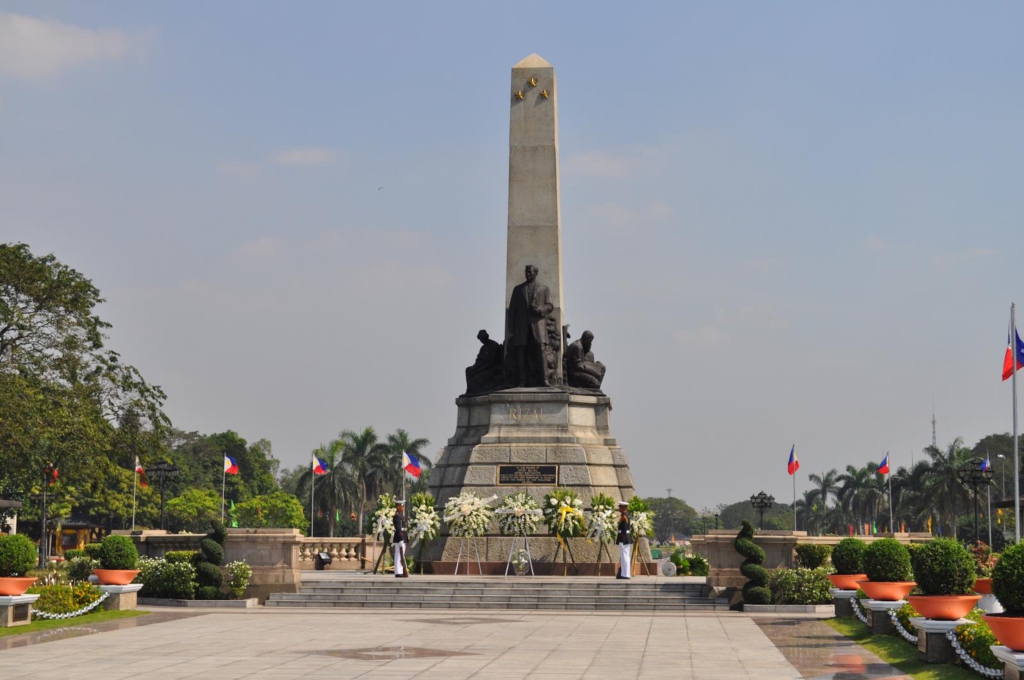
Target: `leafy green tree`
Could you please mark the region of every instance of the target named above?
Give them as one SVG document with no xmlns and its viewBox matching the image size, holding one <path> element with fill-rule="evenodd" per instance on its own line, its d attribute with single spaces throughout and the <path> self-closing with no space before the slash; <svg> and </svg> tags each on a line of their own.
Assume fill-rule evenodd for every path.
<svg viewBox="0 0 1024 680">
<path fill-rule="evenodd" d="M 673 534 L 678 538 L 700 532 L 703 528 L 695 509 L 679 498 L 669 497 L 658 498 L 653 497 L 644 499 L 655 513 L 654 520 L 654 537 L 660 542 L 666 542 Z"/>
<path fill-rule="evenodd" d="M 255 497 L 236 506 L 235 511 L 240 527 L 253 528 L 297 528 L 307 531 L 309 526 L 302 506 L 298 499 L 293 495 L 278 491 L 267 495 Z"/>
<path fill-rule="evenodd" d="M 312 474 L 312 464 L 308 465 L 297 480 L 298 497 L 304 498 L 303 507 L 307 509 L 311 485 L 315 486 L 314 500 L 318 510 L 327 516 L 328 535 L 334 538 L 336 525 L 342 510 L 347 514 L 358 502 L 361 487 L 354 474 L 343 462 L 345 443 L 339 438 L 326 445 L 321 445 L 312 453 L 329 464 L 327 474 L 317 475 Z M 311 517 L 309 521 L 314 522 L 316 517 Z"/>
<path fill-rule="evenodd" d="M 221 496 L 214 491 L 207 489 L 189 489 L 174 498 L 166 502 L 166 512 L 173 528 L 190 530 L 196 532 L 209 525 L 211 520 L 219 519 L 221 514 Z"/>
<path fill-rule="evenodd" d="M 380 442 L 373 428 L 368 427 L 360 432 L 348 430 L 342 431 L 339 438 L 344 444 L 342 462 L 351 472 L 359 485 L 359 500 L 357 508 L 358 526 L 365 527 L 364 517 L 368 495 L 374 488 L 374 484 L 382 478 L 381 468 L 387 465 L 390 455 L 388 447 Z"/>
</svg>

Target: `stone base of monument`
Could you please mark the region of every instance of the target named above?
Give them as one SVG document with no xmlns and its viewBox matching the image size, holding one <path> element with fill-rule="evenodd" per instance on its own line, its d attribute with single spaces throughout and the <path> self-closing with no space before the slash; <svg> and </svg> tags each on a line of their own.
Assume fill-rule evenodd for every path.
<svg viewBox="0 0 1024 680">
<path fill-rule="evenodd" d="M 495 505 L 505 496 L 518 491 L 527 491 L 539 502 L 556 487 L 574 490 L 588 508 L 592 497 L 600 492 L 617 500 L 629 500 L 635 493 L 627 457 L 611 435 L 609 418 L 612 405 L 608 396 L 572 394 L 558 388 L 521 388 L 456 399 L 458 411 L 456 432 L 437 459 L 430 477 L 430 489 L 441 508 L 448 499 L 467 489 L 485 498 L 495 497 Z M 480 560 L 506 564 L 513 539 L 492 534 L 479 539 Z M 443 534 L 430 544 L 432 561 L 453 564 L 459 559 L 460 539 Z M 535 563 L 553 562 L 560 542 L 547 534 L 530 537 L 530 551 Z M 570 548 L 577 563 L 596 563 L 598 544 L 573 538 Z M 476 551 L 470 540 L 463 545 L 461 561 L 476 561 Z M 641 561 L 652 562 L 646 540 L 641 547 Z"/>
<path fill-rule="evenodd" d="M 853 617 L 854 615 L 850 598 L 855 597 L 857 592 L 856 590 L 848 590 L 832 588 L 829 592 L 833 595 L 835 614 L 836 617 Z"/>
<path fill-rule="evenodd" d="M 31 624 L 32 604 L 39 600 L 40 594 L 24 594 L 15 596 L 0 596 L 0 627 L 13 627 Z"/>
<path fill-rule="evenodd" d="M 950 641 L 946 636 L 948 632 L 964 624 L 972 625 L 976 623 L 963 618 L 951 621 L 934 620 L 921 617 L 914 617 L 909 620 L 916 630 L 918 638 L 918 656 L 920 661 L 927 663 L 951 663 L 957 658 Z"/>
<path fill-rule="evenodd" d="M 898 609 L 907 603 L 903 600 L 893 601 L 883 601 L 867 599 L 861 601 L 863 605 L 867 610 L 869 626 L 873 634 L 880 635 L 890 634 L 894 629 L 889 611 Z"/>
</svg>

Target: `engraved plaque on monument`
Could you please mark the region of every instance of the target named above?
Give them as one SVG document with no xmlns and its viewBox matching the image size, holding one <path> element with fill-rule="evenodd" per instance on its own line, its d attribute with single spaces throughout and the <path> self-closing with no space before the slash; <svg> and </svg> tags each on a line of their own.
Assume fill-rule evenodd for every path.
<svg viewBox="0 0 1024 680">
<path fill-rule="evenodd" d="M 476 336 L 481 344 L 474 364 L 466 369 L 467 393 L 456 400 L 458 411 L 456 431 L 438 457 L 428 483 L 439 505 L 468 488 L 482 497 L 497 496 L 496 505 L 507 494 L 526 490 L 539 501 L 556 486 L 575 490 L 586 506 L 597 492 L 627 500 L 635 494 L 627 457 L 610 433 L 611 400 L 599 389 L 606 370 L 591 353 L 592 332 L 569 346 L 563 295 L 558 164 L 557 90 L 554 68 L 535 53 L 513 66 L 510 92 L 509 183 L 504 344 L 493 341 L 486 330 Z M 481 556 L 494 573 L 503 573 L 512 539 L 500 536 L 495 525 L 480 542 Z M 458 554 L 459 539 L 449 539 L 445 525 L 430 548 L 436 571 L 451 573 Z M 550 562 L 559 543 L 542 528 L 529 542 L 535 563 Z M 598 545 L 572 538 L 576 562 L 596 562 Z M 649 550 L 643 541 L 643 559 L 650 560 Z"/>
</svg>

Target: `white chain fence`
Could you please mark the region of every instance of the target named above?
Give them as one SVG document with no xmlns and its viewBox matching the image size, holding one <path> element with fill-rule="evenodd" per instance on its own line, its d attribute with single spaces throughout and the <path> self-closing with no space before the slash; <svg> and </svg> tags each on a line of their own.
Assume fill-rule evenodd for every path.
<svg viewBox="0 0 1024 680">
<path fill-rule="evenodd" d="M 850 600 L 853 612 L 857 618 L 861 621 L 866 625 L 869 625 L 867 616 L 862 611 L 859 604 L 857 597 L 853 595 Z"/>
<path fill-rule="evenodd" d="M 893 624 L 899 635 L 910 643 L 915 645 L 918 643 L 919 637 L 912 634 L 903 627 L 898 617 L 896 610 L 890 609 L 888 613 Z"/>
<path fill-rule="evenodd" d="M 967 667 L 984 676 L 990 678 L 1003 678 L 1003 668 L 995 669 L 984 666 L 974 659 L 970 655 L 960 644 L 954 630 L 950 630 L 946 634 L 947 639 L 949 640 L 953 649 Z"/>
<path fill-rule="evenodd" d="M 109 593 L 104 591 L 97 600 L 77 611 L 68 613 L 58 614 L 50 613 L 38 610 L 34 608 L 32 610 L 34 616 L 38 618 L 58 620 L 68 619 L 83 615 L 91 611 L 108 598 Z"/>
</svg>

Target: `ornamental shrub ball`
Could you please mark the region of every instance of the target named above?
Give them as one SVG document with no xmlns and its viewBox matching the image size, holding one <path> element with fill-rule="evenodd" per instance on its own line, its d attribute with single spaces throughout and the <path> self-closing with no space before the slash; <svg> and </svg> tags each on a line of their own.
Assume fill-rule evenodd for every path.
<svg viewBox="0 0 1024 680">
<path fill-rule="evenodd" d="M 101 544 L 100 557 L 101 568 L 113 570 L 135 570 L 138 562 L 138 553 L 132 540 L 126 536 L 111 535 L 104 538 Z"/>
<path fill-rule="evenodd" d="M 807 569 L 816 569 L 826 564 L 832 551 L 832 546 L 812 544 L 802 544 L 796 546 L 795 550 L 797 566 Z"/>
<path fill-rule="evenodd" d="M 200 542 L 202 557 L 202 561 L 211 563 L 218 566 L 223 562 L 224 556 L 224 551 L 222 547 L 212 539 L 206 538 Z"/>
<path fill-rule="evenodd" d="M 689 558 L 691 574 L 695 576 L 707 576 L 709 573 L 709 564 L 707 559 L 699 555 L 694 555 Z"/>
<path fill-rule="evenodd" d="M 883 538 L 874 542 L 867 547 L 864 554 L 864 568 L 869 580 L 877 582 L 903 582 L 911 580 L 912 572 L 910 556 L 906 547 L 893 538 Z"/>
<path fill-rule="evenodd" d="M 837 573 L 846 575 L 864 573 L 864 553 L 867 545 L 861 540 L 850 537 L 842 540 L 835 546 L 831 553 L 831 561 Z"/>
<path fill-rule="evenodd" d="M 38 558 L 35 546 L 28 537 L 20 534 L 0 535 L 0 577 L 23 577 L 27 571 L 35 566 Z"/>
<path fill-rule="evenodd" d="M 967 595 L 972 593 L 976 576 L 976 565 L 973 556 L 960 542 L 951 538 L 937 538 L 915 551 L 912 559 L 914 578 L 925 595 Z"/>
<path fill-rule="evenodd" d="M 223 582 L 223 575 L 219 567 L 209 562 L 200 562 L 196 567 L 196 578 L 197 582 L 201 587 L 206 586 L 210 586 L 219 589 Z"/>
<path fill-rule="evenodd" d="M 740 567 L 741 574 L 748 579 L 742 590 L 743 600 L 745 604 L 759 605 L 772 603 L 772 594 L 768 587 L 769 579 L 768 572 L 760 566 L 765 561 L 765 552 L 753 542 L 754 530 L 752 524 L 745 519 L 734 543 L 734 548 L 741 556 L 745 558 Z"/>
<path fill-rule="evenodd" d="M 992 581 L 993 593 L 1003 607 L 1007 616 L 1016 617 L 1024 617 L 1024 542 L 1005 549 L 993 570 Z"/>
</svg>

